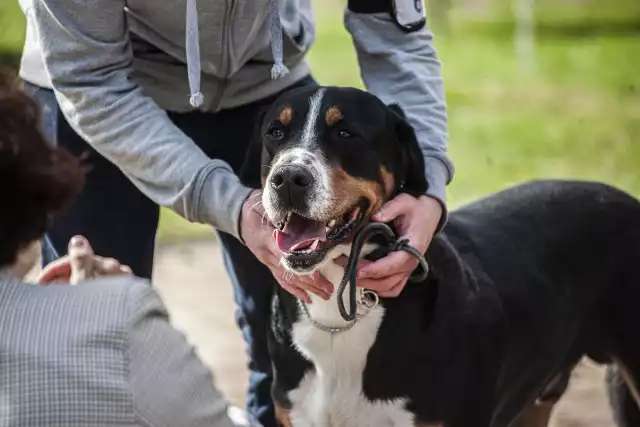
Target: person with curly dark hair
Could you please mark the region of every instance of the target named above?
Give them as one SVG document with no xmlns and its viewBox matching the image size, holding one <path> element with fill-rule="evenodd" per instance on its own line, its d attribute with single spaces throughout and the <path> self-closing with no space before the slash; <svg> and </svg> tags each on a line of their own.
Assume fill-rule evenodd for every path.
<svg viewBox="0 0 640 427">
<path fill-rule="evenodd" d="M 183 335 L 170 326 L 167 311 L 156 291 L 144 280 L 133 277 L 130 270 L 116 261 L 95 256 L 87 240 L 80 236 L 73 237 L 69 245 L 69 254 L 44 270 L 37 281 L 44 284 L 72 284 L 78 286 L 35 286 L 23 278 L 37 262 L 37 247 L 51 218 L 68 207 L 83 186 L 85 171 L 81 161 L 63 149 L 49 147 L 39 130 L 39 109 L 6 77 L 0 79 L 0 376 L 0 424 L 7 426 L 87 427 L 108 425 L 193 427 L 200 426 L 226 427 L 250 424 L 230 415 L 234 413 L 214 384 L 210 371 L 203 365 Z"/>
</svg>

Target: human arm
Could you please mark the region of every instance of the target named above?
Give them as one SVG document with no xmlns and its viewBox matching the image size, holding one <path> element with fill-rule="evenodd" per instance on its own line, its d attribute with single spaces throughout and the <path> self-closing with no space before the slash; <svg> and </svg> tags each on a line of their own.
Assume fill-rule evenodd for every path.
<svg viewBox="0 0 640 427">
<path fill-rule="evenodd" d="M 73 129 L 106 158 L 118 166 L 143 193 L 160 205 L 170 207 L 190 221 L 206 223 L 238 237 L 238 221 L 242 204 L 251 190 L 242 185 L 225 162 L 209 158 L 181 131 L 170 121 L 167 115 L 132 79 L 132 54 L 124 10 L 125 0 L 38 0 L 25 10 L 35 22 L 43 54 L 43 58 L 61 109 Z"/>
<path fill-rule="evenodd" d="M 410 30 L 401 27 L 390 12 L 394 0 L 349 0 L 344 19 L 346 27 L 352 36 L 358 59 L 362 78 L 367 89 L 388 104 L 397 103 L 403 110 L 407 120 L 414 130 L 423 153 L 425 162 L 425 174 L 429 187 L 427 195 L 438 200 L 441 204 L 446 216 L 446 185 L 453 179 L 454 167 L 447 154 L 448 138 L 448 124 L 441 66 L 434 45 L 432 32 L 423 23 Z M 414 0 L 397 0 L 397 2 L 413 7 Z"/>
<path fill-rule="evenodd" d="M 446 223 L 446 186 L 453 177 L 454 167 L 447 154 L 448 136 L 448 125 L 441 67 L 433 42 L 433 34 L 428 30 L 423 12 L 412 9 L 416 5 L 422 5 L 422 1 L 404 0 L 349 0 L 345 16 L 345 24 L 353 39 L 363 80 L 368 90 L 375 94 L 388 104 L 397 103 L 403 110 L 407 120 L 412 126 L 423 154 L 428 188 L 426 195 L 415 197 L 403 194 L 386 203 L 372 219 L 384 222 L 394 221 L 401 237 L 409 238 L 410 244 L 420 251 L 425 252 L 433 236 Z M 374 263 L 363 264 L 359 268 L 359 286 L 375 290 L 382 296 L 395 296 L 400 293 L 418 262 L 406 252 L 394 252 Z M 406 14 L 394 13 L 400 8 L 405 8 Z M 347 260 L 341 259 L 337 262 L 344 265 Z"/>
</svg>

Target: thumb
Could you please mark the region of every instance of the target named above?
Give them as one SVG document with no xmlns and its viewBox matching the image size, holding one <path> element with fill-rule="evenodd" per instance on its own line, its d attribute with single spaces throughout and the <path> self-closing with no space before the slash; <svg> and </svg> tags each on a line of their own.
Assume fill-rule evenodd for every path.
<svg viewBox="0 0 640 427">
<path fill-rule="evenodd" d="M 76 235 L 70 239 L 68 246 L 68 252 L 69 256 L 73 259 L 78 258 L 85 256 L 93 256 L 94 254 L 93 249 L 88 241 L 85 237 L 80 235 Z"/>
<path fill-rule="evenodd" d="M 387 202 L 373 215 L 373 220 L 381 222 L 388 222 L 392 221 L 399 216 L 405 213 L 407 209 L 407 205 L 408 201 L 405 195 L 399 195 L 391 200 Z"/>
<path fill-rule="evenodd" d="M 94 265 L 94 251 L 87 239 L 82 236 L 76 235 L 69 241 L 68 251 L 71 269 L 71 274 L 69 280 L 71 284 L 76 284 L 93 276 L 95 272 Z"/>
<path fill-rule="evenodd" d="M 71 274 L 71 267 L 68 254 L 46 265 L 39 274 L 36 279 L 36 283 L 42 285 L 50 283 L 58 280 L 67 282 Z"/>
</svg>

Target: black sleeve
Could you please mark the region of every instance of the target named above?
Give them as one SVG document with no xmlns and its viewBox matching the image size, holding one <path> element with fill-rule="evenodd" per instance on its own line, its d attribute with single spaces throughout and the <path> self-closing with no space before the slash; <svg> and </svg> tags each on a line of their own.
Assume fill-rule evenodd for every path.
<svg viewBox="0 0 640 427">
<path fill-rule="evenodd" d="M 423 0 L 348 0 L 348 8 L 351 12 L 363 14 L 388 13 L 393 19 L 397 26 L 405 32 L 412 32 L 420 30 L 426 25 L 426 19 Z"/>
</svg>

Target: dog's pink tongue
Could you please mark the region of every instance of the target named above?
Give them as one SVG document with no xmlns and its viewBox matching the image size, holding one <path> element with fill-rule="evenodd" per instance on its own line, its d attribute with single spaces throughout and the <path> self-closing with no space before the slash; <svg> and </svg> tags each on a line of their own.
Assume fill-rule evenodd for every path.
<svg viewBox="0 0 640 427">
<path fill-rule="evenodd" d="M 284 229 L 275 231 L 274 237 L 280 250 L 284 252 L 290 252 L 295 250 L 307 248 L 313 245 L 318 241 L 326 239 L 326 228 L 325 223 L 308 219 L 292 214 Z"/>
</svg>

